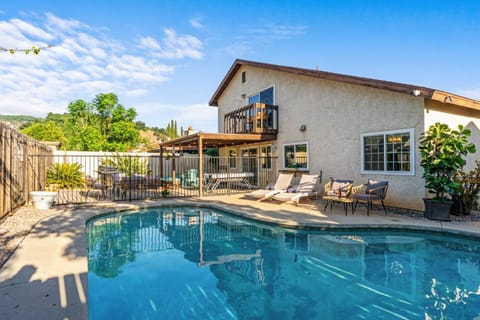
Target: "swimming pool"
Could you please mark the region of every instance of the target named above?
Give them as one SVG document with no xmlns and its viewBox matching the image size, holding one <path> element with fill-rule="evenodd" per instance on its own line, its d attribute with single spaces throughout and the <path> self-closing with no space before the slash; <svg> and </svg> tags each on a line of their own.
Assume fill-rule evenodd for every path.
<svg viewBox="0 0 480 320">
<path fill-rule="evenodd" d="M 134 213 L 121 213 L 97 217 L 87 222 L 88 256 L 88 294 L 90 319 L 442 319 L 473 319 L 480 315 L 480 244 L 478 240 L 434 233 L 399 230 L 292 230 L 245 220 L 211 208 L 181 207 L 149 209 Z"/>
</svg>

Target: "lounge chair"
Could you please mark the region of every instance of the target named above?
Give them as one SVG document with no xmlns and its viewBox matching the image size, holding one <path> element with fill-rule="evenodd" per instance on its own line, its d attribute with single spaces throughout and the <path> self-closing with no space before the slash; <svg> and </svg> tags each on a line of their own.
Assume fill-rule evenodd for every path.
<svg viewBox="0 0 480 320">
<path fill-rule="evenodd" d="M 299 201 L 303 198 L 307 197 L 316 196 L 318 192 L 319 179 L 319 175 L 311 175 L 303 174 L 300 179 L 299 184 L 287 190 L 287 191 L 279 193 L 273 196 L 273 199 L 284 202 L 292 202 L 298 205 Z"/>
<path fill-rule="evenodd" d="M 293 177 L 293 173 L 280 173 L 274 185 L 269 185 L 264 189 L 256 190 L 247 194 L 249 196 L 256 198 L 260 201 L 267 199 L 271 199 L 275 195 L 282 192 L 285 192 L 291 184 Z"/>
<path fill-rule="evenodd" d="M 373 202 L 380 202 L 384 210 L 385 214 L 387 214 L 386 208 L 383 201 L 386 196 L 388 188 L 388 181 L 379 181 L 369 180 L 367 184 L 358 186 L 352 188 L 352 197 L 355 201 L 355 205 L 353 210 L 353 214 L 356 209 L 359 202 L 365 203 L 367 207 L 367 215 L 369 215 L 369 212 L 372 207 Z"/>
</svg>

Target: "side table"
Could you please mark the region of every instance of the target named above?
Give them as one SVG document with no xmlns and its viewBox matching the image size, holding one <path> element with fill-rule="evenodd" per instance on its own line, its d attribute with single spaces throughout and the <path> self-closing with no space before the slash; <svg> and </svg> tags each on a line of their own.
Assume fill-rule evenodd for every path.
<svg viewBox="0 0 480 320">
<path fill-rule="evenodd" d="M 324 209 L 325 211 L 327 208 L 329 204 L 330 206 L 331 211 L 332 210 L 334 203 L 343 203 L 346 216 L 348 213 L 348 208 L 349 204 L 351 206 L 352 214 L 353 215 L 354 210 L 353 206 L 354 200 L 350 198 L 346 197 L 340 197 L 331 195 L 327 195 L 322 197 L 322 199 L 326 201 Z"/>
</svg>

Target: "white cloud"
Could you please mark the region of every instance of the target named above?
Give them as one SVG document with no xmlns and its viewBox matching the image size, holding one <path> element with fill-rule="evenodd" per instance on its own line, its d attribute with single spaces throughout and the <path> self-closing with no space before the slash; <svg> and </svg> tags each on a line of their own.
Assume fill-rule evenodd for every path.
<svg viewBox="0 0 480 320">
<path fill-rule="evenodd" d="M 190 18 L 190 23 L 193 28 L 198 29 L 204 29 L 204 25 L 200 22 L 200 18 L 192 18 L 191 20 Z"/>
<path fill-rule="evenodd" d="M 270 40 L 288 39 L 296 36 L 304 34 L 306 31 L 307 27 L 302 25 L 287 25 L 269 24 L 265 24 L 252 28 L 248 28 L 246 32 L 249 37 L 253 37 L 257 39 Z"/>
<path fill-rule="evenodd" d="M 188 58 L 197 59 L 201 59 L 203 56 L 202 48 L 203 46 L 202 42 L 197 38 L 191 35 L 185 35 L 181 36 L 176 34 L 175 30 L 167 28 L 164 29 L 165 37 L 162 39 L 161 44 L 155 42 L 160 48 L 152 53 L 152 56 L 157 58 L 178 59 Z"/>
<path fill-rule="evenodd" d="M 2 84 L 0 88 L 0 111 L 4 114 L 23 114 L 43 116 L 49 112 L 65 112 L 69 102 L 77 99 L 92 100 L 96 94 L 104 92 L 114 92 L 120 96 L 137 97 L 148 97 L 158 91 L 158 86 L 174 74 L 175 69 L 170 59 L 182 59 L 187 58 L 198 59 L 202 57 L 202 42 L 196 37 L 189 35 L 179 35 L 172 29 L 165 29 L 165 37 L 158 42 L 152 37 L 141 37 L 139 43 L 145 50 L 138 51 L 115 39 L 108 38 L 108 30 L 91 27 L 79 21 L 64 19 L 51 13 L 47 13 L 40 17 L 24 15 L 22 19 L 0 20 L 0 33 L 2 37 L 2 45 L 9 45 L 9 48 L 28 48 L 33 45 L 40 46 L 50 43 L 53 47 L 41 50 L 39 55 L 16 53 L 12 55 L 5 52 L 0 52 L 0 70 Z M 165 63 L 161 58 L 168 58 L 169 63 Z M 136 109 L 140 114 L 144 111 Z"/>
<path fill-rule="evenodd" d="M 224 48 L 224 52 L 225 51 L 229 54 L 235 56 L 240 56 L 245 55 L 252 52 L 252 43 L 245 41 L 238 41 L 231 44 Z"/>
<path fill-rule="evenodd" d="M 134 89 L 132 90 L 126 91 L 126 96 L 133 97 L 137 97 L 146 96 L 148 94 L 148 90 L 146 89 Z"/>
<path fill-rule="evenodd" d="M 154 38 L 150 37 L 144 37 L 139 40 L 139 47 L 142 48 L 153 50 L 160 50 L 161 48 L 159 44 Z"/>
<path fill-rule="evenodd" d="M 71 19 L 72 20 L 63 19 L 54 15 L 54 14 L 50 13 L 46 13 L 45 15 L 47 19 L 46 24 L 46 29 L 57 32 L 57 34 L 61 34 L 62 32 L 66 32 L 68 33 L 72 31 L 76 30 L 80 28 L 88 28 L 87 26 L 79 21 Z"/>
<path fill-rule="evenodd" d="M 38 39 L 41 39 L 47 41 L 53 40 L 53 36 L 47 32 L 37 27 L 33 26 L 33 25 L 22 20 L 17 19 L 13 19 L 9 21 L 11 22 L 10 23 L 18 28 L 20 32 L 21 32 L 34 37 Z"/>
<path fill-rule="evenodd" d="M 234 42 L 224 48 L 225 51 L 237 57 L 240 55 L 250 52 L 254 50 L 258 50 L 259 46 L 273 42 L 273 41 L 286 40 L 305 34 L 308 28 L 307 26 L 301 25 L 285 25 L 268 23 L 266 24 L 251 24 L 256 26 L 252 28 L 250 25 L 246 25 L 241 28 L 242 33 L 232 36 Z"/>
</svg>

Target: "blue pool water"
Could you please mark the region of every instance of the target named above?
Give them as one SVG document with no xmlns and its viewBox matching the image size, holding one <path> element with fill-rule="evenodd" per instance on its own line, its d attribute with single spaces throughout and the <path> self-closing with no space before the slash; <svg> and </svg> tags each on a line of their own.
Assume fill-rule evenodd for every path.
<svg viewBox="0 0 480 320">
<path fill-rule="evenodd" d="M 94 319 L 475 319 L 480 316 L 480 242 L 473 239 L 422 232 L 399 230 L 353 230 L 333 231 L 293 230 L 252 222 L 210 208 L 156 208 L 134 213 L 113 214 L 92 219 L 87 225 L 89 275 L 88 280 L 89 318 Z"/>
</svg>

